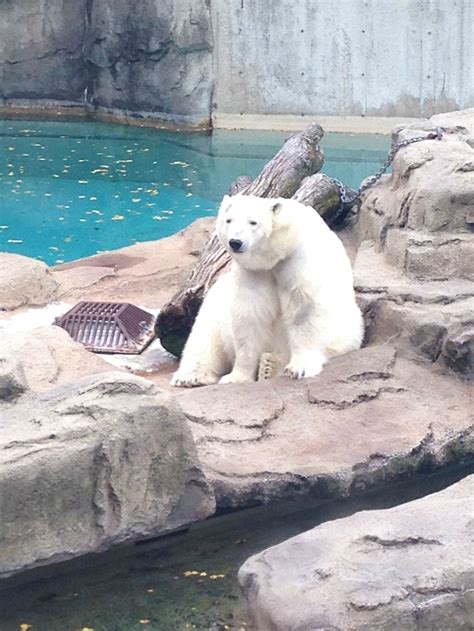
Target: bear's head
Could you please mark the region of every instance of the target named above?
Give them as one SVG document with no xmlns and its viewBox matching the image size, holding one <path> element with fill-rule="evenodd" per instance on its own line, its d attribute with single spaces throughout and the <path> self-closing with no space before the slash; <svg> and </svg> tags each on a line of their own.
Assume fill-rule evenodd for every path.
<svg viewBox="0 0 474 631">
<path fill-rule="evenodd" d="M 217 220 L 217 233 L 222 245 L 231 255 L 234 261 L 243 267 L 250 270 L 270 270 L 280 261 L 287 257 L 294 248 L 294 236 L 291 229 L 292 223 L 287 221 L 285 209 L 290 200 L 279 198 L 262 198 L 250 195 L 238 195 L 230 197 L 225 195 L 220 207 Z"/>
</svg>

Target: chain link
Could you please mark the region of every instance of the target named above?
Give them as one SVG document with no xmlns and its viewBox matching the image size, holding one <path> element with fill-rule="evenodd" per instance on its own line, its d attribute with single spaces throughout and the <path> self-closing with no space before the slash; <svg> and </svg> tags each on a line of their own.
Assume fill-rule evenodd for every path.
<svg viewBox="0 0 474 631">
<path fill-rule="evenodd" d="M 424 140 L 441 140 L 444 131 L 441 127 L 437 127 L 435 132 L 430 132 L 424 135 L 405 140 L 392 145 L 387 157 L 381 168 L 372 176 L 368 177 L 362 185 L 355 191 L 353 195 L 348 195 L 348 190 L 342 182 L 334 177 L 329 179 L 339 188 L 340 204 L 333 218 L 333 221 L 338 219 L 349 210 L 357 202 L 361 200 L 361 194 L 376 184 L 385 173 L 392 163 L 395 156 L 401 148 L 405 147 Z"/>
</svg>

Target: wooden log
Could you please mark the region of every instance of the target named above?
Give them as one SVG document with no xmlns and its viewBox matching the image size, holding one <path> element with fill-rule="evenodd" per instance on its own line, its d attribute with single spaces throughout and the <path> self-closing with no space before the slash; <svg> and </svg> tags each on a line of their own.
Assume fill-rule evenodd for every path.
<svg viewBox="0 0 474 631">
<path fill-rule="evenodd" d="M 301 132 L 288 138 L 281 150 L 269 161 L 260 174 L 247 189 L 240 191 L 244 194 L 250 194 L 262 197 L 291 197 L 296 191 L 304 178 L 320 171 L 324 160 L 324 156 L 319 144 L 324 134 L 322 127 L 315 122 Z"/>
<path fill-rule="evenodd" d="M 324 134 L 323 130 L 319 125 L 314 123 L 301 132 L 288 138 L 281 150 L 267 164 L 255 181 L 243 176 L 237 179 L 230 187 L 230 194 L 234 195 L 238 193 L 263 197 L 288 197 L 300 195 L 299 201 L 306 199 L 312 201 L 323 209 L 325 196 L 331 195 L 331 204 L 339 204 L 333 189 L 324 179 L 324 192 L 319 193 L 317 181 L 310 178 L 321 168 L 324 159 L 319 143 Z M 209 289 L 230 262 L 230 257 L 220 244 L 217 235 L 213 234 L 204 249 L 196 265 L 182 290 L 176 293 L 168 304 L 163 307 L 157 318 L 155 330 L 164 348 L 176 356 L 180 356 L 203 299 Z M 298 194 L 304 179 L 304 186 Z"/>
<path fill-rule="evenodd" d="M 334 180 L 325 174 L 318 173 L 307 177 L 302 181 L 300 186 L 292 198 L 299 202 L 312 207 L 316 210 L 330 227 L 335 228 L 342 222 L 352 204 L 341 205 L 340 194 L 340 190 Z M 352 199 L 355 195 L 355 191 L 347 187 L 344 187 L 347 198 Z"/>
<path fill-rule="evenodd" d="M 251 185 L 253 181 L 251 177 L 247 176 L 240 176 L 230 185 L 228 194 L 232 196 L 241 193 L 247 189 Z"/>
</svg>

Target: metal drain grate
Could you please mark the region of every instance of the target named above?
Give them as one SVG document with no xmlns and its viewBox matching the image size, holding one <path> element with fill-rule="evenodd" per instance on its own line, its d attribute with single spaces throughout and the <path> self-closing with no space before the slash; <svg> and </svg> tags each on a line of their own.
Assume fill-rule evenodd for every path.
<svg viewBox="0 0 474 631">
<path fill-rule="evenodd" d="M 65 314 L 55 320 L 55 324 L 65 329 L 74 340 L 82 344 L 90 351 L 102 353 L 111 353 L 140 354 L 154 338 L 154 328 L 155 316 L 129 303 L 89 302 L 80 302 Z"/>
</svg>

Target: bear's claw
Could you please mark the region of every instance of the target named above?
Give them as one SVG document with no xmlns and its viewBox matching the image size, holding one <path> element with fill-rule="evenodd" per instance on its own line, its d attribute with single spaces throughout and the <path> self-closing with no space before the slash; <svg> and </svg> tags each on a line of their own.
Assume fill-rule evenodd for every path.
<svg viewBox="0 0 474 631">
<path fill-rule="evenodd" d="M 326 359 L 322 356 L 320 357 L 312 358 L 311 360 L 301 361 L 294 360 L 287 365 L 284 370 L 284 375 L 296 379 L 315 377 L 321 373 Z"/>
<path fill-rule="evenodd" d="M 240 383 L 251 383 L 255 381 L 253 378 L 245 375 L 233 373 L 232 372 L 226 375 L 225 375 L 219 380 L 219 384 Z"/>
<path fill-rule="evenodd" d="M 171 385 L 174 387 L 180 387 L 189 388 L 214 384 L 218 382 L 218 378 L 212 375 L 204 374 L 193 373 L 180 375 L 178 370 L 178 372 L 174 374 L 171 381 Z"/>
</svg>

